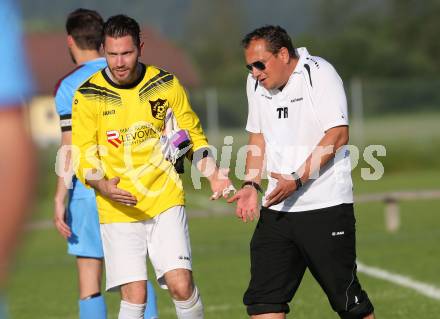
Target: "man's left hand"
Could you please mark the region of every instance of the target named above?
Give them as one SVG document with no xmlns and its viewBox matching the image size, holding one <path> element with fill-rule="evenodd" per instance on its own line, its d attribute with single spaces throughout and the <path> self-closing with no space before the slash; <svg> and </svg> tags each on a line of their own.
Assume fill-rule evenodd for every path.
<svg viewBox="0 0 440 319">
<path fill-rule="evenodd" d="M 268 207 L 278 204 L 287 198 L 296 191 L 297 188 L 295 180 L 291 174 L 281 174 L 272 172 L 270 175 L 273 178 L 277 180 L 277 185 L 273 191 L 266 197 L 266 202 L 263 206 Z"/>
<path fill-rule="evenodd" d="M 236 191 L 228 177 L 228 175 L 229 169 L 218 169 L 217 173 L 215 173 L 209 178 L 213 194 L 210 198 L 211 200 L 215 200 L 221 197 L 226 198 L 227 198 L 231 195 L 231 191 L 234 195 L 235 191 Z"/>
</svg>

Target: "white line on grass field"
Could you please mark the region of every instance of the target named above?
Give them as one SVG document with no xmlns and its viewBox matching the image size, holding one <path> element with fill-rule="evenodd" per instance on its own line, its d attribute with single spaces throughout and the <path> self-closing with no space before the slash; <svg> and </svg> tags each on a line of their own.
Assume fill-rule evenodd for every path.
<svg viewBox="0 0 440 319">
<path fill-rule="evenodd" d="M 417 281 L 409 277 L 390 272 L 386 270 L 375 267 L 368 266 L 358 261 L 357 264 L 357 268 L 358 272 L 363 273 L 369 276 L 380 279 L 405 287 L 409 288 L 416 291 L 421 294 L 436 300 L 440 300 L 440 288 L 432 285 Z"/>
<path fill-rule="evenodd" d="M 440 300 L 440 288 L 433 285 L 421 282 L 413 279 L 409 277 L 398 274 L 379 268 L 366 265 L 359 261 L 357 263 L 357 268 L 358 272 L 363 273 L 369 276 L 387 281 L 392 283 L 398 285 L 411 289 L 425 296 L 429 297 L 433 299 Z M 37 230 L 54 228 L 52 220 L 43 220 L 31 223 L 26 226 L 27 230 Z M 212 309 L 207 310 L 209 311 L 223 311 L 231 306 L 229 305 L 214 305 Z M 194 215 L 204 216 L 204 212 L 199 212 Z"/>
<path fill-rule="evenodd" d="M 232 310 L 233 309 L 243 309 L 244 312 L 246 309 L 244 305 L 239 304 L 235 305 L 227 304 L 221 304 L 217 305 L 213 305 L 205 306 L 205 312 L 227 312 Z M 166 314 L 175 314 L 175 308 L 168 307 L 162 310 L 161 309 L 161 313 Z"/>
</svg>

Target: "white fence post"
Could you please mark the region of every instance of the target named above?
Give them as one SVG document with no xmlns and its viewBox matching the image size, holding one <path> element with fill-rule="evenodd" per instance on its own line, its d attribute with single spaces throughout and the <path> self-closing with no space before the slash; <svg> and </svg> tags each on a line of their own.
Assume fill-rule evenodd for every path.
<svg viewBox="0 0 440 319">
<path fill-rule="evenodd" d="M 398 204 L 399 201 L 408 200 L 438 199 L 440 199 L 440 189 L 435 189 L 433 190 L 405 191 L 384 193 L 359 195 L 355 196 L 355 202 L 358 203 L 381 202 L 385 202 L 385 210 L 384 214 L 386 229 L 391 232 L 396 232 L 400 227 L 400 210 Z"/>
<path fill-rule="evenodd" d="M 385 200 L 385 222 L 387 230 L 392 233 L 397 232 L 400 227 L 400 212 L 397 199 L 391 198 L 390 198 Z"/>
</svg>

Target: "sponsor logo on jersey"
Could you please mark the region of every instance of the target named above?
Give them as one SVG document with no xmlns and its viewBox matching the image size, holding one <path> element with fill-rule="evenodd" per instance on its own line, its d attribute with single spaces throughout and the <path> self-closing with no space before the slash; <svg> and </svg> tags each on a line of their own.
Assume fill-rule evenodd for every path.
<svg viewBox="0 0 440 319">
<path fill-rule="evenodd" d="M 136 123 L 130 127 L 119 129 L 119 134 L 120 134 L 119 138 L 124 146 L 131 146 L 141 144 L 149 139 L 153 139 L 158 142 L 161 134 L 160 130 L 156 129 L 154 126 L 149 123 Z"/>
<path fill-rule="evenodd" d="M 107 136 L 107 141 L 115 147 L 118 148 L 122 141 L 119 137 L 120 137 L 120 135 L 119 131 L 115 130 L 111 130 L 106 132 Z"/>
<path fill-rule="evenodd" d="M 165 100 L 158 98 L 160 99 L 158 99 L 154 101 L 149 101 L 149 102 L 151 106 L 151 110 L 153 117 L 159 120 L 163 120 L 165 118 L 167 107 L 167 100 Z"/>
</svg>

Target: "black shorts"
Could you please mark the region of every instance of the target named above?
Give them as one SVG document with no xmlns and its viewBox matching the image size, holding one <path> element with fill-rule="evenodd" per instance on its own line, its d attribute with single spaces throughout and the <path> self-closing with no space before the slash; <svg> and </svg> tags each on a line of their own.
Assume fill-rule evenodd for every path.
<svg viewBox="0 0 440 319">
<path fill-rule="evenodd" d="M 355 224 L 355 219 L 352 204 L 342 204 L 334 207 L 302 212 L 281 212 L 263 208 L 250 245 L 251 251 L 251 280 L 243 299 L 250 315 L 269 313 L 289 312 L 288 304 L 292 299 L 300 283 L 307 267 L 318 282 L 326 294 L 333 309 L 341 315 L 360 303 L 368 303 L 372 311 L 372 306 L 366 294 L 361 288 L 356 273 Z"/>
</svg>

